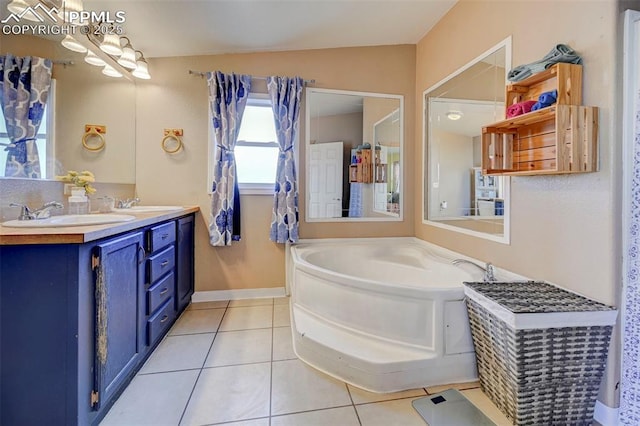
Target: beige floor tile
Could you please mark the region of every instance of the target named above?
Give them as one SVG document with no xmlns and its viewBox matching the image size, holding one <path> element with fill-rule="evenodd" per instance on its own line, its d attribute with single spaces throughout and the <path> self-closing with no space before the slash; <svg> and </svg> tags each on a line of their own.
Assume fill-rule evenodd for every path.
<svg viewBox="0 0 640 426">
<path fill-rule="evenodd" d="M 217 301 L 203 302 L 199 302 L 191 303 L 187 308 L 187 310 L 214 309 L 215 308 L 226 308 L 230 302 L 227 300 L 224 301 Z"/>
<path fill-rule="evenodd" d="M 289 303 L 290 297 L 284 296 L 286 297 L 282 297 L 274 298 L 274 305 L 290 304 Z"/>
<path fill-rule="evenodd" d="M 255 330 L 247 330 L 227 332 L 219 332 L 216 337 L 210 352 L 206 360 L 205 367 L 211 367 L 244 364 L 271 361 L 272 347 L 272 329 L 257 329 Z"/>
<path fill-rule="evenodd" d="M 199 425 L 259 418 L 269 416 L 269 405 L 270 363 L 262 363 L 203 369 L 187 407 L 181 424 L 188 425 Z"/>
<path fill-rule="evenodd" d="M 250 329 L 267 328 L 272 327 L 273 306 L 267 306 L 239 307 L 232 308 L 228 308 L 224 318 L 220 326 L 220 331 L 233 331 Z"/>
<path fill-rule="evenodd" d="M 273 327 L 283 327 L 291 325 L 290 316 L 289 305 L 274 305 L 274 310 Z"/>
<path fill-rule="evenodd" d="M 362 426 L 425 426 L 424 420 L 413 407 L 410 402 L 416 398 L 408 398 L 397 400 L 360 405 L 356 405 L 356 409 L 358 413 Z"/>
<path fill-rule="evenodd" d="M 426 395 L 425 389 L 417 389 L 391 393 L 374 393 L 366 391 L 351 385 L 347 385 L 354 403 L 354 404 L 358 404 L 393 400 L 411 397 L 424 396 Z"/>
<path fill-rule="evenodd" d="M 214 333 L 186 335 L 167 336 L 154 351 L 140 371 L 140 374 L 192 369 L 200 369 L 203 365 L 215 336 Z"/>
<path fill-rule="evenodd" d="M 273 298 L 261 298 L 257 299 L 251 299 L 231 300 L 228 307 L 243 307 L 254 306 L 273 305 Z"/>
<path fill-rule="evenodd" d="M 198 369 L 185 371 L 146 375 L 139 375 L 135 377 L 116 402 L 102 422 L 101 426 L 145 425 L 162 426 L 177 425 L 184 410 L 199 373 Z"/>
<path fill-rule="evenodd" d="M 293 349 L 291 330 L 291 327 L 278 327 L 273 329 L 273 360 L 275 361 L 295 359 L 297 358 Z"/>
<path fill-rule="evenodd" d="M 484 392 L 479 388 L 462 391 L 466 398 L 472 402 L 477 407 L 498 426 L 512 426 L 512 423 L 508 419 L 493 403 Z"/>
<path fill-rule="evenodd" d="M 191 310 L 183 312 L 183 313 L 173 326 L 169 332 L 169 335 L 174 335 L 191 334 L 216 332 L 223 316 L 225 312 L 225 309 L 208 309 L 206 310 Z"/>
<path fill-rule="evenodd" d="M 428 387 L 427 386 L 426 391 L 430 394 L 434 394 L 442 392 L 449 389 L 453 389 L 462 390 L 478 388 L 480 387 L 479 381 L 475 381 L 471 382 L 452 384 L 440 385 Z"/>
<path fill-rule="evenodd" d="M 287 415 L 272 417 L 271 422 L 271 426 L 326 426 L 330 425 L 334 426 L 359 426 L 359 421 L 352 405 L 347 407 L 335 408 Z"/>
<path fill-rule="evenodd" d="M 350 405 L 351 403 L 345 384 L 322 373 L 298 360 L 274 362 L 272 376 L 272 415 L 285 414 Z"/>
<path fill-rule="evenodd" d="M 264 418 L 234 422 L 225 423 L 222 425 L 227 426 L 269 426 L 269 419 L 270 418 L 266 417 Z"/>
</svg>

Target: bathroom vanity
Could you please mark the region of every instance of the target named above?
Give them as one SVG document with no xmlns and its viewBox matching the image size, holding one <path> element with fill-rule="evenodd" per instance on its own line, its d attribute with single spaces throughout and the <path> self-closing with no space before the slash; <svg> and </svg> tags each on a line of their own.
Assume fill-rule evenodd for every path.
<svg viewBox="0 0 640 426">
<path fill-rule="evenodd" d="M 80 227 L 19 229 L 0 227 L 0 424 L 41 425 L 89 425 L 98 423 L 190 301 L 194 286 L 194 215 L 198 207 L 168 212 L 136 215 L 136 220 L 124 223 Z"/>
</svg>

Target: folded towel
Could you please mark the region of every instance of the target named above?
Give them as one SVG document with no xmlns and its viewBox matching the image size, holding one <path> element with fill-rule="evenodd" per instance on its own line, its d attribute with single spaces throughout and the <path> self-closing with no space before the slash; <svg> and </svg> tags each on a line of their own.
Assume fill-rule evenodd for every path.
<svg viewBox="0 0 640 426">
<path fill-rule="evenodd" d="M 556 102 L 557 98 L 557 90 L 552 90 L 554 91 L 545 92 L 540 95 L 538 99 L 538 102 L 545 104 L 550 105 Z"/>
<path fill-rule="evenodd" d="M 545 92 L 540 95 L 537 102 L 531 107 L 531 111 L 535 111 L 552 105 L 552 104 L 556 103 L 557 99 L 557 90 Z"/>
<path fill-rule="evenodd" d="M 536 102 L 531 100 L 529 101 L 525 101 L 514 104 L 508 107 L 506 113 L 507 118 L 511 118 L 530 112 L 532 107 Z"/>
<path fill-rule="evenodd" d="M 509 71 L 508 76 L 508 80 L 514 82 L 520 81 L 536 73 L 543 71 L 553 65 L 560 62 L 564 63 L 581 64 L 583 59 L 571 48 L 567 45 L 562 44 L 558 44 L 546 55 L 541 60 L 528 64 L 518 66 Z"/>
</svg>

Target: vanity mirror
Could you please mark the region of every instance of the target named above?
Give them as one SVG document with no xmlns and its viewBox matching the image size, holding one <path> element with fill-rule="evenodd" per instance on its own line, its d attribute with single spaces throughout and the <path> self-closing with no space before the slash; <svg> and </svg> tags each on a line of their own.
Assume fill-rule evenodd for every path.
<svg viewBox="0 0 640 426">
<path fill-rule="evenodd" d="M 504 243 L 509 243 L 509 177 L 483 176 L 481 170 L 481 135 L 483 126 L 503 119 L 505 108 L 504 102 L 506 75 L 511 63 L 511 40 L 508 38 L 424 92 L 424 168 L 423 223 Z"/>
<path fill-rule="evenodd" d="M 402 220 L 403 105 L 403 96 L 361 92 L 307 88 L 306 96 L 306 221 L 397 221 Z"/>
<path fill-rule="evenodd" d="M 74 52 L 63 47 L 60 42 L 63 36 L 45 38 L 26 35 L 2 35 L 0 46 L 0 56 L 10 53 L 16 56 L 36 56 L 50 59 L 54 62 L 52 70 L 52 82 L 42 124 L 38 132 L 37 141 L 41 172 L 39 179 L 53 179 L 55 175 L 65 174 L 67 170 L 91 170 L 100 183 L 135 183 L 135 84 L 128 79 L 108 77 L 101 72 L 103 68 L 90 65 L 84 61 L 85 54 Z M 105 143 L 103 149 L 91 150 L 95 141 L 88 140 L 87 146 L 82 145 L 86 125 L 107 127 L 103 135 Z M 4 177 L 7 151 L 0 145 L 0 177 Z M 0 114 L 0 138 L 0 143 L 7 144 L 4 116 Z"/>
</svg>

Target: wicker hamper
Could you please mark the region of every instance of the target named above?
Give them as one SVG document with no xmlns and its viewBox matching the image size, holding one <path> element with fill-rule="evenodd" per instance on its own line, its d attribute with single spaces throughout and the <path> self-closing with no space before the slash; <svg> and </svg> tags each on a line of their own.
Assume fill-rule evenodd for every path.
<svg viewBox="0 0 640 426">
<path fill-rule="evenodd" d="M 464 286 L 481 387 L 483 391 L 508 418 L 517 425 L 584 425 L 592 423 L 594 408 L 606 362 L 611 332 L 617 316 L 615 309 L 543 282 L 465 282 Z"/>
</svg>

